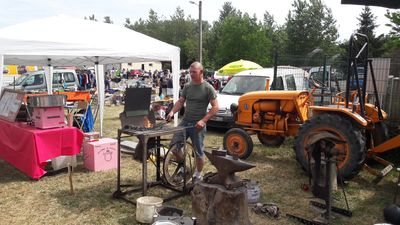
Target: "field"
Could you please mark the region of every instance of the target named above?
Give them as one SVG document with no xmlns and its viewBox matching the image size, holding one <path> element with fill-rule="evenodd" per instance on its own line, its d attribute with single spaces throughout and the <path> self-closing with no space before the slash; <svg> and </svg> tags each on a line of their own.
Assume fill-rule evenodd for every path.
<svg viewBox="0 0 400 225">
<path fill-rule="evenodd" d="M 0 224 L 136 224 L 135 217 L 135 206 L 121 201 L 112 199 L 112 194 L 116 189 L 116 170 L 104 172 L 89 172 L 83 168 L 82 158 L 78 157 L 79 164 L 73 177 L 76 194 L 74 196 L 69 194 L 69 185 L 67 173 L 63 173 L 53 176 L 46 176 L 38 181 L 31 180 L 26 176 L 5 162 L 0 160 Z M 260 202 L 265 203 L 275 202 L 280 208 L 282 217 L 278 220 L 250 212 L 250 217 L 253 224 L 298 224 L 288 219 L 284 216 L 288 213 L 314 218 L 316 214 L 310 210 L 308 203 L 311 198 L 311 194 L 302 190 L 301 185 L 308 182 L 306 174 L 302 171 L 294 158 L 293 139 L 287 139 L 281 148 L 265 148 L 254 138 L 255 148 L 248 161 L 256 165 L 256 168 L 240 174 L 241 178 L 250 178 L 259 181 L 262 189 Z M 362 171 L 356 178 L 347 183 L 346 188 L 350 206 L 354 216 L 350 218 L 337 218 L 333 224 L 359 225 L 383 222 L 383 208 L 393 200 L 397 173 L 393 172 L 378 184 L 371 183 L 374 177 Z M 140 163 L 132 160 L 130 156 L 124 155 L 122 161 L 122 167 L 123 181 L 139 184 L 140 180 Z M 105 136 L 115 138 L 119 125 L 118 114 L 123 108 L 114 106 L 106 107 L 105 118 Z M 208 129 L 205 145 L 209 148 L 222 146 L 222 138 L 225 130 Z M 190 195 L 182 198 L 166 203 L 173 206 L 184 209 L 187 216 L 191 214 L 191 200 Z M 150 195 L 164 196 L 169 193 L 163 189 L 156 188 L 150 190 Z M 336 205 L 344 207 L 342 194 L 335 192 Z M 208 162 L 204 171 L 206 172 L 215 170 Z M 150 167 L 149 174 L 154 174 L 154 168 Z M 129 196 L 134 200 L 140 195 Z"/>
</svg>

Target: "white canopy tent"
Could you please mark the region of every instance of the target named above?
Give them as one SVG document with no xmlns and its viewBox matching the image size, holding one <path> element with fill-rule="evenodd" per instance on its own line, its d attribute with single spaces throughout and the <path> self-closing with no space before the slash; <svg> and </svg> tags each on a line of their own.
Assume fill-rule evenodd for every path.
<svg viewBox="0 0 400 225">
<path fill-rule="evenodd" d="M 48 93 L 52 92 L 51 87 L 53 66 L 80 66 L 84 65 L 89 66 L 94 65 L 96 74 L 99 100 L 100 132 L 102 135 L 103 127 L 104 103 L 104 64 L 110 64 L 128 62 L 161 61 L 170 61 L 172 66 L 173 86 L 179 88 L 180 50 L 178 47 L 171 45 L 119 25 L 109 24 L 65 16 L 61 15 L 47 18 L 30 21 L 0 29 L 0 93 L 2 88 L 3 66 L 7 64 L 46 66 L 46 79 L 48 86 Z M 173 93 L 175 103 L 178 99 L 179 89 L 175 87 Z M 177 122 L 177 117 L 175 117 L 175 125 Z"/>
</svg>

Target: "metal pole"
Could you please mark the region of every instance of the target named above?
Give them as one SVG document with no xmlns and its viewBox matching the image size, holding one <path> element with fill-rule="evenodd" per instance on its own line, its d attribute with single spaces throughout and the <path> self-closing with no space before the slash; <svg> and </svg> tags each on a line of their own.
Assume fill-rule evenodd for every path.
<svg viewBox="0 0 400 225">
<path fill-rule="evenodd" d="M 327 60 L 327 56 L 325 54 L 323 64 L 323 66 L 322 82 L 325 86 L 325 82 L 326 68 Z M 324 104 L 324 88 L 322 88 L 321 91 L 321 106 L 325 105 Z M 329 80 L 328 82 L 330 82 Z"/>
<path fill-rule="evenodd" d="M 199 3 L 199 62 L 202 63 L 202 1 L 200 0 Z"/>
<path fill-rule="evenodd" d="M 278 53 L 279 52 L 275 51 L 274 60 L 274 71 L 272 85 L 270 89 L 272 90 L 276 90 L 277 75 L 278 59 Z"/>
</svg>

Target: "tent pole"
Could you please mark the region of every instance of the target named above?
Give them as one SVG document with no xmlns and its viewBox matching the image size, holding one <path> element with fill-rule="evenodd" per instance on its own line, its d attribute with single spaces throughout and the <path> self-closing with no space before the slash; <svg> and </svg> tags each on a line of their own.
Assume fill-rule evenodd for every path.
<svg viewBox="0 0 400 225">
<path fill-rule="evenodd" d="M 104 108 L 104 67 L 103 65 L 99 65 L 98 58 L 98 56 L 96 56 L 95 66 L 96 80 L 96 84 L 98 96 L 99 115 L 100 123 L 100 131 L 99 131 L 101 138 L 103 135 L 103 128 Z"/>
<path fill-rule="evenodd" d="M 0 54 L 0 96 L 2 92 L 3 81 L 3 77 L 4 75 L 3 76 L 4 66 L 4 55 Z"/>
<path fill-rule="evenodd" d="M 45 71 L 46 85 L 48 94 L 52 94 L 52 88 L 53 72 L 53 66 L 51 64 L 51 60 L 49 57 L 47 60 L 47 67 Z"/>
<path fill-rule="evenodd" d="M 179 97 L 179 92 L 180 84 L 179 86 L 180 67 L 180 48 L 176 53 L 171 62 L 172 66 L 172 70 L 173 88 L 173 100 L 175 104 L 178 101 Z M 177 126 L 178 124 L 178 117 L 179 113 L 176 113 L 174 117 L 174 126 Z"/>
</svg>

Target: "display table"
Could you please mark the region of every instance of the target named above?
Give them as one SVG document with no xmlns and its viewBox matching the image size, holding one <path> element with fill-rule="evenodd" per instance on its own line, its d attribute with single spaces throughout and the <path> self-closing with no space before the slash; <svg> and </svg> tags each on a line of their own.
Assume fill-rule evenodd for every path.
<svg viewBox="0 0 400 225">
<path fill-rule="evenodd" d="M 0 158 L 6 161 L 27 175 L 34 179 L 38 179 L 46 173 L 44 168 L 48 160 L 62 155 L 67 156 L 75 155 L 79 153 L 83 142 L 83 134 L 79 129 L 72 127 L 57 128 L 42 130 L 26 124 L 17 122 L 13 123 L 4 120 L 0 120 Z"/>
</svg>

